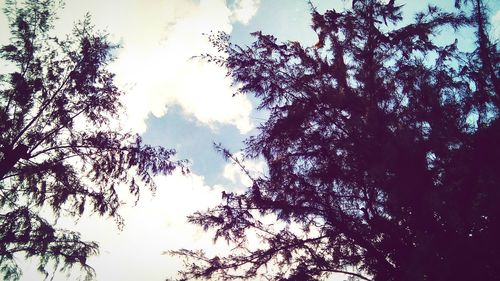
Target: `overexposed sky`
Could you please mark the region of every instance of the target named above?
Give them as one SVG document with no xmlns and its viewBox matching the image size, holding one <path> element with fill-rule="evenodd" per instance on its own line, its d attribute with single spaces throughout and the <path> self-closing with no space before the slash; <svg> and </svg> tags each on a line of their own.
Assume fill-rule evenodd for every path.
<svg viewBox="0 0 500 281">
<path fill-rule="evenodd" d="M 149 114 L 159 117 L 165 115 L 169 107 L 176 105 L 180 106 L 185 114 L 208 126 L 217 126 L 223 124 L 235 125 L 242 133 L 248 132 L 252 127 L 249 116 L 252 107 L 250 101 L 244 96 L 231 97 L 232 90 L 224 70 L 191 58 L 202 53 L 216 53 L 204 34 L 219 30 L 231 33 L 234 24 L 242 22 L 247 23 L 257 10 L 259 1 L 253 0 L 239 0 L 230 6 L 223 0 L 203 0 L 199 1 L 183 0 L 113 0 L 101 1 L 97 0 L 81 1 L 70 0 L 61 14 L 61 22 L 71 22 L 89 12 L 96 26 L 109 32 L 114 40 L 121 43 L 122 47 L 119 51 L 117 59 L 111 68 L 117 74 L 116 81 L 127 94 L 125 101 L 128 116 L 125 123 L 132 130 L 141 133 L 146 131 L 146 120 Z M 71 25 L 61 25 L 67 30 Z M 227 108 L 221 112 L 220 107 Z"/>
<path fill-rule="evenodd" d="M 221 142 L 235 152 L 242 148 L 242 141 L 261 121 L 259 113 L 253 110 L 253 101 L 248 97 L 241 95 L 232 96 L 235 90 L 223 69 L 192 58 L 203 53 L 217 54 L 204 34 L 220 31 L 230 33 L 236 42 L 250 42 L 249 32 L 259 30 L 276 35 L 280 40 L 300 41 L 311 46 L 317 39 L 311 29 L 307 3 L 303 0 L 68 0 L 56 26 L 57 34 L 70 33 L 73 23 L 89 12 L 96 27 L 107 31 L 114 42 L 119 42 L 122 47 L 117 53 L 117 59 L 110 67 L 116 74 L 116 84 L 127 93 L 123 100 L 126 110 L 121 121 L 126 128 L 142 135 L 147 143 L 177 148 L 180 158 L 191 159 L 193 173 L 187 176 L 177 173 L 168 177 L 156 177 L 158 190 L 154 198 L 145 191 L 136 207 L 130 199 L 121 212 L 125 220 L 125 228 L 120 232 L 113 221 L 95 216 L 81 218 L 76 225 L 72 219 L 62 218 L 60 224 L 82 232 L 83 240 L 94 240 L 100 243 L 101 255 L 90 259 L 89 264 L 95 268 L 100 281 L 162 280 L 174 276 L 181 264 L 177 259 L 162 254 L 165 250 L 183 248 L 203 248 L 209 252 L 228 251 L 227 245 L 212 245 L 211 235 L 194 226 L 187 224 L 185 217 L 195 211 L 213 206 L 220 201 L 222 191 L 239 191 L 250 184 L 249 179 L 236 167 L 223 161 L 222 157 L 213 150 L 212 142 Z M 321 9 L 332 7 L 340 8 L 350 5 L 349 1 L 318 0 L 313 2 Z M 24 269 L 23 281 L 40 280 L 42 276 L 37 273 L 33 264 L 26 263 Z M 496 39 L 500 38 L 500 12 L 492 12 L 493 31 Z M 247 161 L 247 166 L 258 174 L 265 170 L 265 165 L 260 160 Z M 8 36 L 4 17 L 0 16 L 0 43 L 5 43 Z M 79 275 L 65 275 L 57 272 L 53 281 L 73 280 Z"/>
</svg>

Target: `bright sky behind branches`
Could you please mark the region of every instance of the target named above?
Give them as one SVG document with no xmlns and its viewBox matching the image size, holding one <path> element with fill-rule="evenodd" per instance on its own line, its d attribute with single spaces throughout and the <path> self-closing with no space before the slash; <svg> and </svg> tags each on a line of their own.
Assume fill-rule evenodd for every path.
<svg viewBox="0 0 500 281">
<path fill-rule="evenodd" d="M 204 53 L 216 53 L 204 34 L 219 31 L 230 33 L 234 43 L 247 44 L 251 42 L 250 32 L 261 30 L 265 33 L 275 35 L 280 40 L 300 41 L 304 46 L 312 46 L 318 38 L 309 27 L 310 19 L 307 1 L 302 0 L 72 0 L 68 0 L 56 25 L 58 35 L 70 33 L 73 22 L 82 19 L 88 11 L 96 28 L 108 31 L 112 39 L 123 47 L 116 52 L 117 58 L 110 69 L 117 74 L 116 82 L 126 94 L 123 101 L 126 107 L 122 122 L 126 128 L 142 135 L 146 142 L 177 149 L 179 158 L 190 158 L 192 174 L 185 176 L 177 173 L 169 177 L 155 178 L 159 188 L 154 198 L 145 191 L 136 207 L 130 199 L 122 211 L 126 227 L 120 232 L 113 221 L 94 216 L 81 218 L 75 227 L 73 219 L 59 219 L 62 225 L 81 231 L 84 240 L 97 240 L 101 248 L 100 256 L 92 258 L 88 263 L 96 269 L 98 280 L 162 280 L 174 274 L 182 265 L 177 259 L 161 254 L 165 250 L 183 248 L 203 248 L 212 253 L 228 250 L 226 245 L 212 246 L 211 236 L 200 229 L 186 223 L 185 217 L 192 212 L 215 205 L 221 198 L 221 191 L 237 191 L 249 185 L 249 180 L 236 167 L 226 163 L 213 148 L 212 142 L 221 143 L 233 152 L 239 151 L 243 145 L 241 141 L 253 131 L 266 114 L 252 110 L 254 101 L 243 95 L 231 96 L 235 91 L 222 68 L 191 58 Z M 500 37 L 500 14 L 498 1 L 492 0 L 491 12 L 493 28 L 491 33 L 497 41 Z M 328 8 L 340 9 L 350 6 L 350 1 L 335 0 L 314 0 L 320 12 Z M 33 264 L 24 266 L 23 281 L 41 279 Z M 8 38 L 6 21 L 2 14 L 0 18 L 0 43 L 5 43 Z M 248 167 L 258 173 L 264 171 L 264 163 L 255 160 L 247 162 Z M 426 1 L 407 1 L 406 12 L 422 7 Z M 66 276 L 58 272 L 53 280 L 71 280 L 79 275 Z M 466 45 L 474 40 L 466 35 L 458 38 Z M 454 0 L 449 0 L 449 8 Z"/>
</svg>

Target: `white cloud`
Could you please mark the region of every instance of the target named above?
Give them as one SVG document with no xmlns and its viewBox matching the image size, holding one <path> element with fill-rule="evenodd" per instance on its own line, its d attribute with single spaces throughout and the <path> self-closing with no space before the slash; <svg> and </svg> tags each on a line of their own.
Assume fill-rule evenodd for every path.
<svg viewBox="0 0 500 281">
<path fill-rule="evenodd" d="M 249 22 L 254 16 L 257 12 L 258 8 L 260 4 L 260 0 L 238 0 L 234 3 L 234 7 L 232 11 L 232 15 L 231 16 L 232 20 L 240 22 L 244 24 L 248 24 Z"/>
<path fill-rule="evenodd" d="M 232 29 L 231 17 L 233 13 L 226 5 L 225 0 L 200 0 L 199 4 L 187 0 L 184 6 L 178 1 L 173 1 L 178 7 L 184 7 L 181 12 L 173 14 L 154 12 L 152 14 L 144 13 L 139 22 L 143 23 L 142 18 L 164 16 L 163 23 L 146 19 L 143 33 L 133 27 L 137 22 L 125 22 L 121 29 L 131 26 L 131 33 L 123 31 L 124 47 L 113 66 L 118 82 L 128 94 L 124 100 L 127 110 L 126 126 L 138 132 L 144 132 L 146 128 L 145 121 L 150 113 L 157 117 L 163 116 L 171 105 L 179 105 L 184 113 L 213 128 L 221 124 L 235 125 L 244 134 L 253 127 L 249 117 L 252 107 L 248 97 L 239 95 L 232 97 L 233 91 L 230 79 L 226 77 L 226 70 L 213 64 L 206 63 L 191 57 L 206 53 L 217 54 L 217 50 L 209 43 L 206 34 L 219 31 L 230 33 Z M 172 9 L 167 4 L 162 9 Z"/>
<path fill-rule="evenodd" d="M 221 249 L 212 245 L 211 236 L 198 227 L 187 223 L 186 217 L 197 210 L 204 210 L 217 204 L 221 199 L 221 192 L 223 188 L 219 186 L 206 186 L 203 177 L 193 174 L 187 176 L 177 173 L 168 177 L 157 177 L 156 181 L 159 186 L 156 196 L 152 198 L 143 198 L 135 208 L 126 208 L 123 213 L 126 225 L 122 233 L 107 241 L 102 242 L 102 254 L 91 261 L 100 275 L 98 280 L 161 280 L 176 273 L 180 269 L 181 263 L 177 258 L 162 255 L 163 251 L 184 248 L 199 248 L 213 251 Z M 117 263 L 122 264 L 120 272 L 116 273 Z M 95 239 L 101 239 L 102 234 L 96 234 Z M 95 226 L 88 229 L 96 230 Z"/>
</svg>

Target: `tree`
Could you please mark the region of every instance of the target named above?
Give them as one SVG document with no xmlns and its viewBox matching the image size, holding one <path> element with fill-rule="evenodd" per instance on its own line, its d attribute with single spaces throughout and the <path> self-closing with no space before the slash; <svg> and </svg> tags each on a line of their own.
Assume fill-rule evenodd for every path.
<svg viewBox="0 0 500 281">
<path fill-rule="evenodd" d="M 181 272 L 181 279 L 226 280 L 250 279 L 265 280 L 325 280 L 333 273 L 343 273 L 353 280 L 495 280 L 500 273 L 500 209 L 496 206 L 500 196 L 500 147 L 499 93 L 495 89 L 499 70 L 497 45 L 482 45 L 483 39 L 478 39 L 478 51 L 468 53 L 459 49 L 457 40 L 445 46 L 437 44 L 436 36 L 444 29 L 463 30 L 477 25 L 477 10 L 471 14 L 446 12 L 433 5 L 415 15 L 413 23 L 403 26 L 401 8 L 395 1 L 352 0 L 352 8 L 342 11 L 329 10 L 321 15 L 311 4 L 312 26 L 320 39 L 314 47 L 304 47 L 296 42 L 278 43 L 275 37 L 256 32 L 254 43 L 247 47 L 231 44 L 226 33 L 212 35 L 213 43 L 226 52 L 227 58 L 207 57 L 225 66 L 242 93 L 256 96 L 260 100 L 259 109 L 269 111 L 269 119 L 259 127 L 259 134 L 246 139 L 246 157 L 263 157 L 268 167 L 267 175 L 256 178 L 245 193 L 224 193 L 220 206 L 189 216 L 190 221 L 207 229 L 215 229 L 215 239 L 224 239 L 235 245 L 230 255 L 210 257 L 202 252 L 183 249 L 170 252 L 186 258 L 186 266 Z M 261 217 L 275 215 L 282 227 L 266 225 Z M 260 246 L 248 245 L 247 235 L 252 231 L 260 238 Z M 244 166 L 225 149 L 220 149 L 225 156 Z M 482 13 L 481 22 L 488 19 Z"/>
<path fill-rule="evenodd" d="M 475 33 L 477 39 L 476 44 L 477 47 L 475 57 L 481 62 L 475 61 L 475 63 L 481 67 L 477 74 L 479 74 L 475 78 L 479 93 L 479 95 L 487 95 L 486 93 L 485 84 L 492 83 L 496 95 L 500 95 L 500 84 L 497 76 L 495 72 L 495 58 L 491 56 L 491 53 L 495 51 L 496 46 L 491 44 L 491 42 L 486 31 L 489 26 L 489 23 L 487 19 L 487 7 L 482 0 L 455 0 L 455 7 L 459 9 L 463 8 L 462 3 L 468 5 L 470 2 L 473 6 L 471 14 L 471 23 L 476 30 Z"/>
<path fill-rule="evenodd" d="M 39 270 L 45 273 L 49 265 L 66 269 L 76 265 L 81 266 L 91 279 L 94 274 L 92 268 L 86 263 L 87 258 L 98 253 L 98 244 L 81 240 L 79 233 L 64 229 L 58 229 L 53 219 L 62 216 L 80 217 L 86 210 L 101 215 L 115 218 L 120 227 L 124 223 L 117 212 L 122 203 L 118 195 L 119 188 L 127 190 L 138 199 L 141 186 L 145 186 L 152 190 L 156 188 L 151 176 L 159 174 L 169 174 L 177 167 L 184 169 L 184 162 L 171 160 L 176 151 L 143 144 L 139 136 L 121 132 L 111 123 L 121 111 L 120 98 L 123 94 L 114 84 L 112 73 L 106 69 L 117 46 L 108 41 L 106 34 L 94 30 L 88 17 L 74 26 L 72 34 L 61 40 L 51 34 L 59 2 L 50 0 L 27 0 L 22 2 L 6 1 L 5 10 L 9 22 L 11 35 L 10 43 L 0 48 L 0 56 L 11 71 L 0 76 L 0 272 L 4 280 L 17 280 L 22 273 L 15 261 L 16 254 L 39 258 Z"/>
</svg>

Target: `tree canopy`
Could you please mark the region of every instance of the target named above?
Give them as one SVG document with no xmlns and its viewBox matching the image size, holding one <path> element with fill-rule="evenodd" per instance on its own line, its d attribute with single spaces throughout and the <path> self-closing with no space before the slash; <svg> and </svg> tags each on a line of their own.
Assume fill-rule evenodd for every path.
<svg viewBox="0 0 500 281">
<path fill-rule="evenodd" d="M 0 273 L 3 280 L 16 280 L 22 274 L 15 260 L 17 254 L 38 258 L 40 271 L 45 273 L 48 265 L 66 269 L 79 264 L 90 278 L 94 276 L 93 270 L 87 263 L 87 258 L 98 253 L 98 245 L 94 242 L 83 241 L 79 233 L 65 229 L 59 229 L 53 219 L 62 216 L 80 217 L 85 211 L 115 218 L 120 227 L 123 222 L 117 212 L 122 203 L 118 194 L 119 189 L 123 189 L 138 198 L 141 187 L 156 188 L 151 176 L 159 174 L 169 174 L 177 167 L 184 169 L 183 161 L 173 160 L 175 150 L 145 145 L 139 136 L 124 132 L 114 124 L 122 108 L 119 98 L 124 94 L 113 84 L 114 75 L 106 68 L 117 46 L 108 41 L 106 34 L 94 29 L 88 17 L 74 25 L 73 32 L 64 38 L 58 38 L 52 34 L 55 17 L 61 1 L 43 0 L 27 0 L 23 1 L 6 1 L 5 10 L 10 28 L 10 42 L 0 48 L 0 56 L 6 68 L 0 77 Z"/>
<path fill-rule="evenodd" d="M 489 39 L 487 32 L 488 18 L 483 0 L 456 1 L 457 10 L 446 11 L 432 5 L 415 15 L 412 23 L 403 25 L 402 6 L 394 1 L 353 0 L 351 8 L 341 11 L 331 10 L 321 13 L 311 4 L 312 27 L 320 39 L 315 46 L 303 46 L 297 42 L 278 42 L 275 36 L 254 32 L 255 41 L 249 46 L 243 47 L 230 43 L 228 34 L 220 33 L 211 36 L 212 42 L 226 53 L 227 57 L 206 57 L 226 67 L 229 75 L 239 87 L 239 92 L 257 97 L 260 109 L 269 112 L 269 119 L 260 125 L 258 134 L 246 139 L 246 157 L 263 157 L 268 167 L 266 175 L 253 179 L 253 184 L 243 193 L 223 193 L 223 204 L 188 217 L 191 222 L 216 231 L 214 239 L 225 239 L 235 247 L 228 256 L 208 256 L 202 252 L 183 249 L 171 252 L 186 258 L 186 266 L 181 272 L 181 279 L 226 280 L 250 279 L 265 280 L 325 280 L 334 273 L 343 273 L 353 280 L 495 280 L 500 273 L 500 207 L 500 122 L 499 117 L 500 95 L 498 86 L 499 62 L 498 46 Z M 438 45 L 439 33 L 445 31 L 453 37 L 453 32 L 475 31 L 476 45 L 473 51 L 460 50 L 457 39 Z M 281 227 L 265 224 L 261 218 L 274 214 Z M 256 233 L 260 240 L 260 245 L 249 245 L 248 233 Z M 221 149 L 223 154 L 239 163 L 228 151 Z"/>
</svg>

